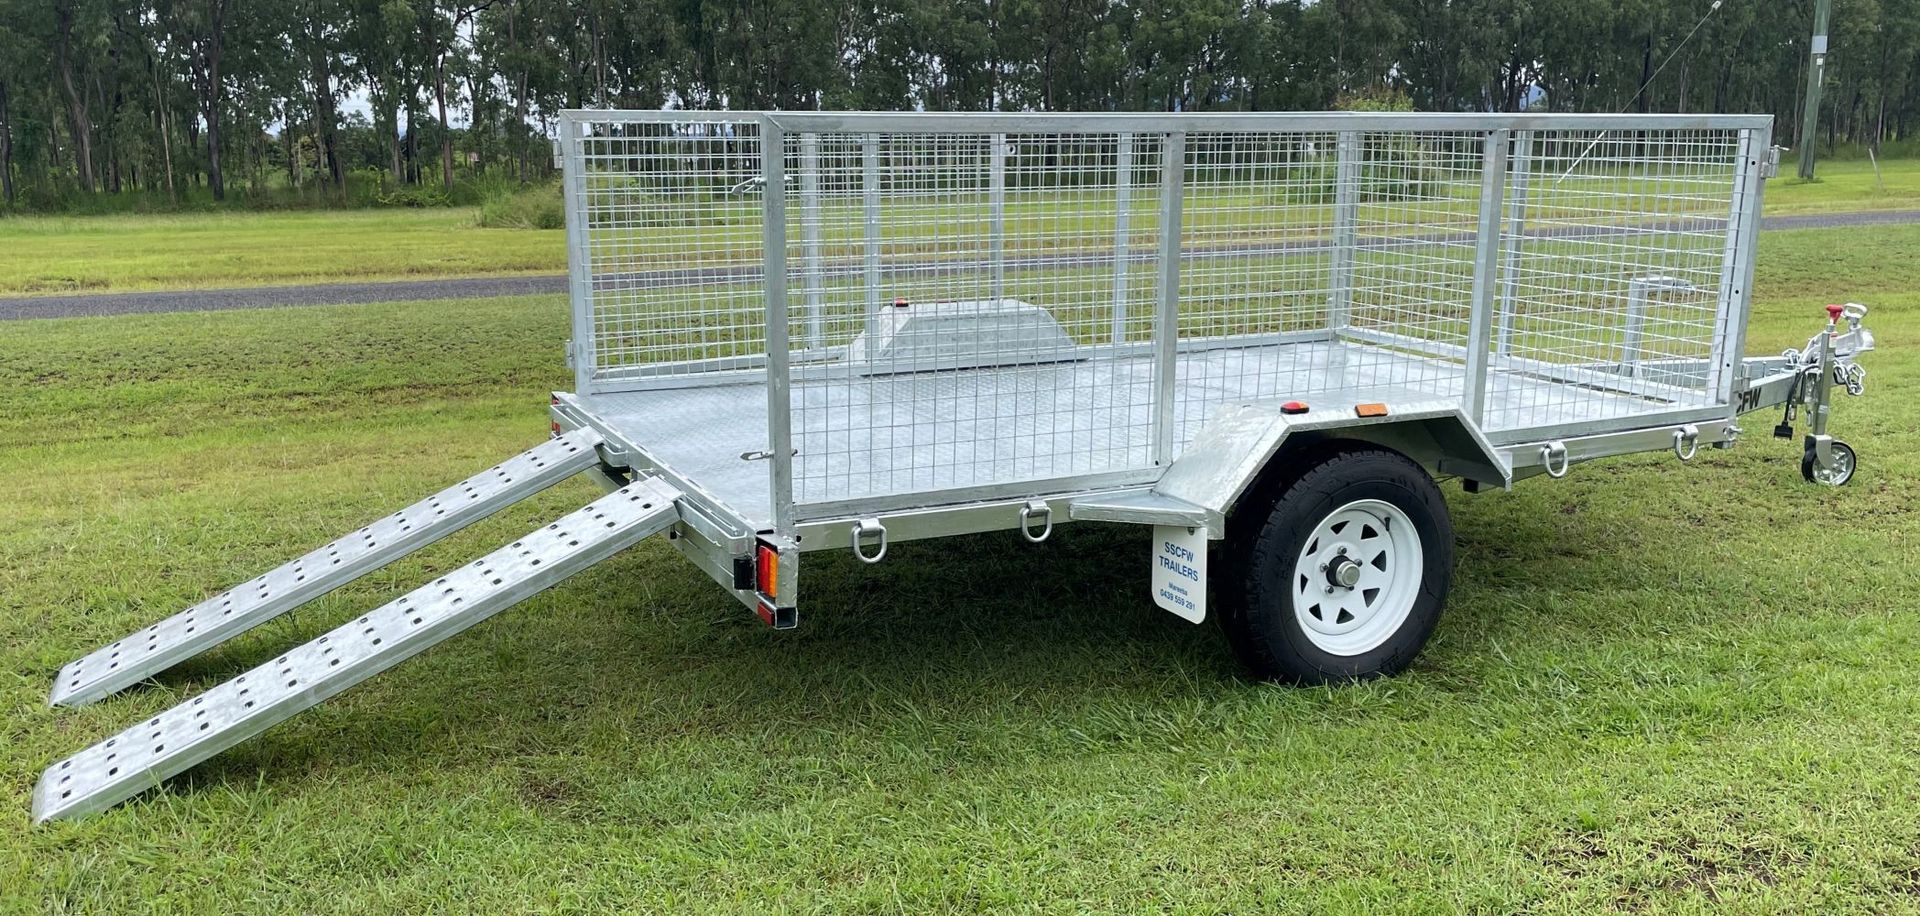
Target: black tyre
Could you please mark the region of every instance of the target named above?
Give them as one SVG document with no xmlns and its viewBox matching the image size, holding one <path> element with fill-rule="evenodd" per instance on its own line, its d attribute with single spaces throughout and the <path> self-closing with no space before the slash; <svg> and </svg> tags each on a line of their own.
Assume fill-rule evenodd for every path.
<svg viewBox="0 0 1920 916">
<path fill-rule="evenodd" d="M 1814 447 L 1810 444 L 1804 449 L 1801 467 L 1803 478 L 1810 482 L 1842 487 L 1851 481 L 1857 466 L 1857 456 L 1850 446 L 1839 440 L 1835 440 L 1831 444 L 1833 468 L 1830 472 L 1820 467 Z"/>
<path fill-rule="evenodd" d="M 1439 489 L 1422 468 L 1398 453 L 1363 446 L 1314 456 L 1305 470 L 1252 492 L 1237 512 L 1225 549 L 1221 620 L 1235 654 L 1256 676 L 1298 684 L 1324 684 L 1394 674 L 1405 668 L 1431 637 L 1449 589 L 1454 554 L 1452 525 Z"/>
</svg>

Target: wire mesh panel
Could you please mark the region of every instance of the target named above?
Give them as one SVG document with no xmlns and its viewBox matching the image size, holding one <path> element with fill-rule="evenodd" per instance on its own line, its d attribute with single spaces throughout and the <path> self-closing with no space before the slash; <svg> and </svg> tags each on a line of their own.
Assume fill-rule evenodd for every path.
<svg viewBox="0 0 1920 916">
<path fill-rule="evenodd" d="M 765 349 L 761 173 L 757 119 L 733 114 L 647 121 L 579 119 L 570 122 L 567 186 L 569 215 L 574 221 L 572 266 L 576 298 L 583 299 L 590 324 L 577 357 L 585 360 L 588 377 L 599 384 L 623 378 L 677 376 L 763 365 Z"/>
<path fill-rule="evenodd" d="M 1182 401 L 1176 445 L 1187 442 L 1218 403 L 1256 398 L 1305 398 L 1336 390 L 1377 400 L 1460 396 L 1464 348 L 1472 309 L 1484 132 L 1341 131 L 1333 132 L 1225 132 L 1190 136 L 1180 299 Z"/>
<path fill-rule="evenodd" d="M 1336 135 L 1316 133 L 1193 133 L 1184 139 L 1187 165 L 1182 182 L 1182 241 L 1186 259 L 1181 272 L 1178 334 L 1189 345 L 1226 341 L 1244 343 L 1247 336 L 1326 331 L 1333 288 L 1333 235 L 1339 180 Z"/>
<path fill-rule="evenodd" d="M 1502 235 L 1502 271 L 1495 340 L 1495 384 L 1515 385 L 1534 378 L 1571 383 L 1529 387 L 1530 395 L 1492 400 L 1482 425 L 1494 430 L 1607 420 L 1680 407 L 1710 405 L 1716 394 L 1708 390 L 1708 363 L 1717 356 L 1717 327 L 1734 259 L 1744 165 L 1741 130 L 1540 131 L 1516 133 L 1508 190 L 1508 215 Z M 1583 386 L 1615 389 L 1633 396 L 1598 400 L 1584 396 Z"/>
<path fill-rule="evenodd" d="M 1467 346 L 1479 239 L 1476 231 L 1480 210 L 1486 135 L 1481 132 L 1365 132 L 1354 138 L 1355 154 L 1350 278 L 1342 284 L 1351 288 L 1342 327 L 1379 336 L 1362 339 L 1403 345 L 1417 353 L 1447 352 Z M 1412 341 L 1447 345 L 1443 348 L 1422 347 Z M 1386 334 L 1413 340 L 1398 342 Z"/>
<path fill-rule="evenodd" d="M 1154 368 L 1149 351 L 1154 315 L 1159 139 L 1122 134 L 930 132 L 923 134 L 804 133 L 787 137 L 787 161 L 798 177 L 788 187 L 787 265 L 793 354 L 792 423 L 795 500 L 806 503 L 1057 478 L 1150 466 Z"/>
</svg>

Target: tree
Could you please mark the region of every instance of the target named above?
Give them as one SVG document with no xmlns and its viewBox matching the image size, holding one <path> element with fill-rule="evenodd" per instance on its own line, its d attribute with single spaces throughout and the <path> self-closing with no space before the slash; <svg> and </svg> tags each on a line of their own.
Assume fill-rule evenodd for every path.
<svg viewBox="0 0 1920 916">
<path fill-rule="evenodd" d="M 68 125 L 75 143 L 75 162 L 83 189 L 89 192 L 94 191 L 95 181 L 92 143 L 93 127 L 85 97 L 78 87 L 84 82 L 84 75 L 76 78 L 76 70 L 82 65 L 77 59 L 83 55 L 92 31 L 94 9 L 90 6 L 82 9 L 77 0 L 59 0 L 52 6 L 55 26 L 54 57 L 59 87 L 66 101 L 69 120 Z"/>
<path fill-rule="evenodd" d="M 0 198 L 10 206 L 56 206 L 75 189 L 104 194 L 163 190 L 170 197 L 312 184 L 314 175 L 337 198 L 356 170 L 384 172 L 390 185 L 433 181 L 451 191 L 463 148 L 479 164 L 535 181 L 550 173 L 543 147 L 559 110 L 570 107 L 1187 110 L 1318 109 L 1382 98 L 1428 110 L 1755 111 L 1775 114 L 1789 143 L 1796 126 L 1812 1 L 1692 0 L 346 0 L 0 0 L 0 177 Z M 1829 85 L 1817 123 L 1828 140 L 1872 145 L 1911 137 L 1920 107 L 1920 0 L 1836 0 Z M 368 100 L 370 118 L 341 111 L 348 94 Z"/>
<path fill-rule="evenodd" d="M 323 162 L 328 181 L 336 192 L 345 189 L 345 172 L 339 146 L 337 97 L 341 33 L 339 22 L 345 18 L 348 7 L 342 0 L 305 0 L 302 10 L 305 20 L 304 27 L 295 32 L 303 46 L 313 104 L 312 111 L 313 132 L 318 155 Z"/>
<path fill-rule="evenodd" d="M 4 76 L 0 76 L 0 198 L 9 205 L 14 203 L 16 194 L 13 175 L 12 124 L 10 109 L 10 96 L 8 84 Z"/>
<path fill-rule="evenodd" d="M 10 206 L 16 202 L 16 189 L 15 135 L 18 128 L 14 110 L 15 94 L 32 79 L 29 67 L 31 42 L 23 29 L 0 31 L 0 199 Z M 0 17 L 9 22 L 20 23 L 26 21 L 25 11 L 19 8 L 19 0 L 0 0 Z"/>
<path fill-rule="evenodd" d="M 226 76 L 222 69 L 225 60 L 230 0 L 161 0 L 159 15 L 172 29 L 170 39 L 183 49 L 190 81 L 198 108 L 204 145 L 204 163 L 207 185 L 215 200 L 225 199 L 226 179 L 223 167 L 224 139 L 222 128 L 227 95 Z"/>
</svg>

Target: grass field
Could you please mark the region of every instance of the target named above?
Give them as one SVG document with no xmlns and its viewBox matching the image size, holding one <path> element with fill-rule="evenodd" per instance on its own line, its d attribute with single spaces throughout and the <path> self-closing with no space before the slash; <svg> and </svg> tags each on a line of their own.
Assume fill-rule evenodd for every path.
<svg viewBox="0 0 1920 916">
<path fill-rule="evenodd" d="M 1828 161 L 1817 163 L 1815 181 L 1802 181 L 1797 176 L 1797 161 L 1788 153 L 1780 164 L 1780 177 L 1768 182 L 1765 203 L 1767 213 L 1780 215 L 1811 212 L 1834 212 L 1856 210 L 1890 210 L 1920 207 L 1920 160 L 1882 160 L 1878 169 L 1868 160 Z"/>
<path fill-rule="evenodd" d="M 241 286 L 562 272 L 566 266 L 562 231 L 479 228 L 472 209 L 193 214 L 170 216 L 0 217 L 0 296 Z M 1867 162 L 1840 161 L 1821 164 L 1819 182 L 1780 177 L 1768 185 L 1767 212 L 1778 214 L 1920 208 L 1920 159 L 1885 162 L 1879 179 Z M 1245 220 L 1249 201 L 1193 207 L 1187 225 L 1200 230 L 1211 219 Z M 1045 221 L 1043 234 L 1063 232 L 1060 213 L 1016 201 L 1011 217 L 1016 238 L 1023 218 Z M 709 243 L 757 244 L 758 228 L 745 208 L 728 238 L 708 238 Z M 1150 238 L 1153 200 L 1141 194 L 1134 231 Z M 858 226 L 842 221 L 829 224 L 850 241 Z M 1381 215 L 1361 218 L 1391 220 L 1394 204 L 1384 204 Z"/>
<path fill-rule="evenodd" d="M 0 217 L 0 295 L 223 287 L 375 279 L 401 279 L 559 272 L 566 268 L 561 232 L 476 228 L 473 210 L 466 208 L 315 211 L 78 217 Z"/>
<path fill-rule="evenodd" d="M 1859 447 L 1864 468 L 1851 488 L 1818 490 L 1798 480 L 1798 445 L 1766 437 L 1774 416 L 1750 417 L 1747 441 L 1684 466 L 1663 455 L 1609 461 L 1500 495 L 1449 494 L 1461 545 L 1454 595 L 1435 642 L 1405 677 L 1344 689 L 1293 690 L 1245 682 L 1213 626 L 1192 627 L 1150 606 L 1143 532 L 1079 524 L 1034 548 L 1010 533 L 900 546 L 872 568 L 839 553 L 810 556 L 801 630 L 768 632 L 662 541 L 651 541 L 119 809 L 79 822 L 27 827 L 28 794 L 42 766 L 255 664 L 590 496 L 574 481 L 139 688 L 78 711 L 45 708 L 47 680 L 64 661 L 495 461 L 545 435 L 544 392 L 565 385 L 563 302 L 534 298 L 8 323 L 0 341 L 0 709 L 0 912 L 712 912 L 1161 911 L 1186 913 L 1444 911 L 1892 912 L 1920 910 L 1920 564 L 1920 385 L 1920 226 L 1766 233 L 1750 350 L 1800 344 L 1833 298 L 1868 300 L 1880 338 L 1867 398 L 1840 403 L 1836 430 Z"/>
</svg>

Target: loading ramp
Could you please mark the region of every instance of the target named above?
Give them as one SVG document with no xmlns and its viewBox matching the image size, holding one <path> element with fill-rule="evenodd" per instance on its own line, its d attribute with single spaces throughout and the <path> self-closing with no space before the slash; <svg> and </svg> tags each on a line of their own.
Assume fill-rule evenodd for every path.
<svg viewBox="0 0 1920 916">
<path fill-rule="evenodd" d="M 49 700 L 54 706 L 82 706 L 139 682 L 419 550 L 459 530 L 595 465 L 600 436 L 584 429 L 551 440 L 266 573 L 65 665 L 55 679 Z"/>
<path fill-rule="evenodd" d="M 32 797 L 35 822 L 82 815 L 108 808 L 457 634 L 678 521 L 680 490 L 655 477 L 626 485 L 305 644 L 53 765 L 42 776 Z M 145 657 L 177 660 L 223 640 L 505 506 L 595 461 L 589 438 L 576 435 L 555 440 L 384 521 L 419 518 L 418 509 L 466 499 L 467 512 L 448 511 L 437 533 L 429 524 L 400 525 L 398 536 L 387 540 L 351 535 L 295 563 L 358 546 L 352 568 L 343 559 L 332 579 L 294 579 L 304 590 L 287 595 L 271 588 L 242 621 L 203 630 L 183 619 L 220 608 L 227 595 L 194 607 L 158 631 L 145 631 L 119 643 L 123 650 L 148 632 L 167 633 L 169 641 Z M 84 664 L 97 653 L 75 664 L 83 677 L 63 695 L 95 697 L 130 682 L 118 667 L 103 677 L 87 678 Z M 293 563 L 228 594 L 252 595 L 255 584 L 283 582 Z M 166 665 L 150 660 L 135 671 L 155 672 Z"/>
</svg>

